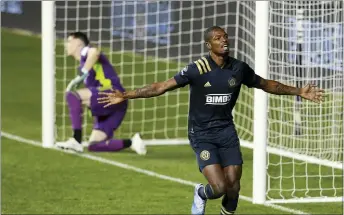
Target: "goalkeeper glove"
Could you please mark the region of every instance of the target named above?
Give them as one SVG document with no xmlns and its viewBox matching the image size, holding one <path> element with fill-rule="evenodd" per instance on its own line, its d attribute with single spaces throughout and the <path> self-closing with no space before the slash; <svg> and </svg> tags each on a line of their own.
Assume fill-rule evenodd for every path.
<svg viewBox="0 0 344 215">
<path fill-rule="evenodd" d="M 88 71 L 83 68 L 82 71 L 84 73 L 80 76 L 78 76 L 71 81 L 68 85 L 66 89 L 66 93 L 67 92 L 71 91 L 74 86 L 80 84 L 80 82 L 81 82 L 87 77 L 88 73 Z"/>
</svg>

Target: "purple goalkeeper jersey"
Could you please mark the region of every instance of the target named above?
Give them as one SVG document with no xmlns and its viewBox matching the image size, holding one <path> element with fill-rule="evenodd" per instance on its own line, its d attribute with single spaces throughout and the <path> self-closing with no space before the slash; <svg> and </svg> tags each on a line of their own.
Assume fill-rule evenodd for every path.
<svg viewBox="0 0 344 215">
<path fill-rule="evenodd" d="M 112 89 L 116 89 L 120 91 L 124 92 L 124 89 L 120 82 L 120 80 L 114 68 L 107 58 L 103 53 L 101 53 L 97 62 L 89 72 L 88 76 L 85 78 L 84 83 L 87 88 L 95 87 L 99 89 L 100 91 Z M 79 69 L 81 74 L 81 69 L 84 65 L 86 61 L 88 52 L 90 46 L 85 46 L 81 51 L 81 56 L 80 65 Z"/>
</svg>

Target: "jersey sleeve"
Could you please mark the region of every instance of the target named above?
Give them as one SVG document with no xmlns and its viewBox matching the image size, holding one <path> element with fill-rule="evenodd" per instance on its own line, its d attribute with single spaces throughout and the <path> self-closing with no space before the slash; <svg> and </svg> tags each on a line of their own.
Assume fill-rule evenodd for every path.
<svg viewBox="0 0 344 215">
<path fill-rule="evenodd" d="M 88 52 L 90 48 L 89 46 L 86 46 L 81 49 L 81 53 L 79 54 L 81 54 L 81 58 L 84 60 L 86 60 Z"/>
<path fill-rule="evenodd" d="M 199 73 L 195 64 L 193 63 L 191 64 L 190 64 L 185 67 L 179 72 L 174 76 L 174 78 L 176 81 L 178 85 L 178 86 L 183 87 L 187 85 L 192 83 L 192 82 L 199 74 Z"/>
<path fill-rule="evenodd" d="M 240 68 L 242 75 L 242 83 L 248 87 L 251 88 L 259 84 L 261 79 L 263 79 L 258 75 L 257 75 L 253 69 L 247 64 L 246 63 L 242 63 Z"/>
</svg>

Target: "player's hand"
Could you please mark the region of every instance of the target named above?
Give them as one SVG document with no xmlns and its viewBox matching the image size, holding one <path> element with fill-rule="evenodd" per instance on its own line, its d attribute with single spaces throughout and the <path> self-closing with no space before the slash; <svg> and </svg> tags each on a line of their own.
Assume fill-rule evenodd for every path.
<svg viewBox="0 0 344 215">
<path fill-rule="evenodd" d="M 75 88 L 77 88 L 82 81 L 86 78 L 88 74 L 87 73 L 85 74 L 84 75 L 75 77 L 73 80 L 71 80 L 66 89 L 66 92 L 68 92 Z"/>
<path fill-rule="evenodd" d="M 66 89 L 66 93 L 67 92 L 71 91 L 75 84 L 73 80 L 68 84 L 68 85 Z"/>
<path fill-rule="evenodd" d="M 103 95 L 97 99 L 99 104 L 105 104 L 104 107 L 108 107 L 108 106 L 120 103 L 125 100 L 123 97 L 123 93 L 117 90 L 115 90 L 111 92 L 99 92 L 98 95 Z"/>
<path fill-rule="evenodd" d="M 320 103 L 325 100 L 323 99 L 325 95 L 324 96 L 325 91 L 324 90 L 317 87 L 316 85 L 312 84 L 307 84 L 306 86 L 301 89 L 300 97 L 301 95 L 301 97 L 306 99 L 317 103 Z"/>
</svg>

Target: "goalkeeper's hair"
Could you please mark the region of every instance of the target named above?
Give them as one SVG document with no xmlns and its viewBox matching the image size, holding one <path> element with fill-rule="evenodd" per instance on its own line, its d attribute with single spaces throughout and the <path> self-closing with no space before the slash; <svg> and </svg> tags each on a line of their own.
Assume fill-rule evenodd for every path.
<svg viewBox="0 0 344 215">
<path fill-rule="evenodd" d="M 209 42 L 209 40 L 210 40 L 212 36 L 211 33 L 215 30 L 224 30 L 224 29 L 218 26 L 212 26 L 205 30 L 204 35 L 204 40 L 205 42 Z"/>
<path fill-rule="evenodd" d="M 70 36 L 74 38 L 80 39 L 85 45 L 85 46 L 89 45 L 90 42 L 86 34 L 85 34 L 81 32 L 71 32 L 73 33 L 69 33 L 68 36 Z"/>
</svg>

